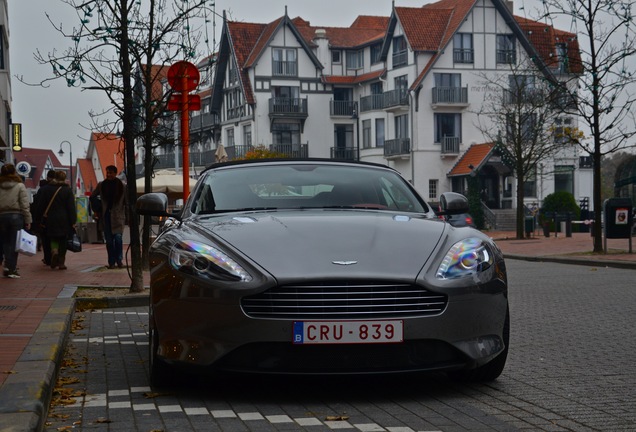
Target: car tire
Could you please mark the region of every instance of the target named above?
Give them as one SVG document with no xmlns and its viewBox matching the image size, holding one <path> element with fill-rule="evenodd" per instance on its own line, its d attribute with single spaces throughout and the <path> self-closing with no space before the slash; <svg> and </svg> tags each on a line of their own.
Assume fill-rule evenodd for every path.
<svg viewBox="0 0 636 432">
<path fill-rule="evenodd" d="M 149 380 L 151 387 L 165 387 L 171 383 L 172 372 L 170 367 L 163 360 L 159 359 L 157 354 L 159 349 L 158 334 L 154 325 L 151 325 L 149 337 L 150 341 L 149 360 L 149 367 L 150 373 Z"/>
<path fill-rule="evenodd" d="M 509 313 L 507 310 L 503 331 L 503 342 L 505 346 L 503 351 L 499 355 L 489 362 L 482 366 L 469 370 L 452 371 L 448 372 L 448 376 L 452 379 L 460 381 L 481 382 L 488 382 L 497 379 L 502 373 L 506 363 L 509 347 L 510 323 Z"/>
</svg>

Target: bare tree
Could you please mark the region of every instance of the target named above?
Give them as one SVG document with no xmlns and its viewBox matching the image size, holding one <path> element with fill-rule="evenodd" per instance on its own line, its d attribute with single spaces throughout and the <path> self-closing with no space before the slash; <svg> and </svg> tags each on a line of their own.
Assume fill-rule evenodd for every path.
<svg viewBox="0 0 636 432">
<path fill-rule="evenodd" d="M 125 146 L 126 175 L 129 183 L 127 190 L 132 270 L 131 292 L 143 291 L 143 266 L 139 234 L 139 222 L 135 208 L 136 194 L 135 140 L 142 136 L 147 147 L 145 186 L 147 191 L 151 190 L 152 148 L 155 115 L 161 111 L 163 102 L 151 94 L 159 77 L 155 69 L 143 65 L 164 64 L 179 56 L 188 59 L 196 56 L 197 32 L 193 27 L 196 19 L 203 18 L 207 12 L 205 0 L 149 0 L 142 2 L 135 0 L 59 0 L 76 10 L 78 20 L 69 32 L 62 24 L 50 23 L 69 40 L 69 47 L 61 52 L 54 51 L 45 55 L 37 51 L 34 56 L 39 63 L 52 65 L 54 75 L 39 84 L 45 85 L 48 80 L 64 79 L 69 87 L 104 91 L 112 105 L 111 109 L 94 116 L 94 123 L 100 115 L 113 114 L 116 120 L 105 120 L 101 126 L 112 131 L 122 126 L 122 136 Z M 137 68 L 143 71 L 139 76 L 143 82 L 141 86 L 134 86 L 134 73 Z M 135 89 L 143 89 L 141 94 L 135 95 Z"/>
<path fill-rule="evenodd" d="M 503 156 L 514 171 L 517 180 L 516 195 L 517 206 L 516 211 L 516 237 L 520 239 L 524 237 L 524 200 L 525 196 L 524 185 L 526 181 L 539 175 L 537 168 L 541 162 L 553 156 L 560 146 L 554 136 L 553 121 L 558 110 L 552 99 L 554 85 L 529 61 L 523 61 L 511 65 L 508 73 L 482 74 L 483 84 L 488 90 L 480 110 L 477 114 L 478 127 L 487 138 L 496 143 Z"/>
<path fill-rule="evenodd" d="M 635 74 L 634 67 L 630 62 L 636 52 L 636 36 L 633 18 L 635 2 L 630 0 L 544 0 L 541 19 L 566 21 L 570 22 L 577 36 L 581 51 L 582 74 L 580 78 L 581 86 L 562 86 L 562 90 L 578 101 L 577 106 L 579 117 L 592 134 L 590 142 L 574 139 L 593 157 L 593 190 L 594 220 L 600 221 L 602 210 L 602 187 L 601 164 L 603 156 L 618 150 L 634 146 L 632 139 L 636 131 L 636 122 L 634 116 L 634 104 L 636 100 L 634 93 Z M 594 225 L 594 252 L 603 252 L 602 231 L 600 222 Z M 562 41 L 562 48 L 567 50 L 569 41 Z"/>
</svg>

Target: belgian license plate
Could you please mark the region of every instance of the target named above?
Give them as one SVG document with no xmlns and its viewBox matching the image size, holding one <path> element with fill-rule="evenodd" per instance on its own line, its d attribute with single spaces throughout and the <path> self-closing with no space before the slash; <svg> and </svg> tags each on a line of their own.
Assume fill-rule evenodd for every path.
<svg viewBox="0 0 636 432">
<path fill-rule="evenodd" d="M 296 321 L 293 325 L 293 344 L 359 344 L 382 343 L 398 343 L 403 342 L 403 320 L 384 320 L 382 321 Z"/>
</svg>

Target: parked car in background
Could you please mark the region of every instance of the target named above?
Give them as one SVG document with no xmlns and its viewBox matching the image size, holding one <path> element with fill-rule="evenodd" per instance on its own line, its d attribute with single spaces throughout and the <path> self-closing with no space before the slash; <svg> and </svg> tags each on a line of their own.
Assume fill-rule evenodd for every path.
<svg viewBox="0 0 636 432">
<path fill-rule="evenodd" d="M 471 227 L 475 228 L 474 221 L 472 217 L 469 213 L 459 213 L 461 214 L 450 215 L 444 216 L 445 220 L 449 222 L 452 225 L 456 227 Z"/>
<path fill-rule="evenodd" d="M 139 214 L 170 217 L 150 249 L 150 365 L 152 385 L 160 385 L 172 366 L 202 366 L 212 370 L 292 374 L 334 374 L 445 371 L 457 378 L 488 381 L 498 377 L 506 364 L 509 334 L 506 266 L 502 254 L 491 238 L 476 230 L 458 229 L 443 221 L 398 172 L 384 165 L 326 160 L 254 160 L 216 164 L 205 170 L 178 216 L 167 214 L 167 196 L 155 193 L 141 196 L 136 203 Z M 468 206 L 464 196 L 448 192 L 441 197 L 441 216 L 466 213 Z"/>
</svg>

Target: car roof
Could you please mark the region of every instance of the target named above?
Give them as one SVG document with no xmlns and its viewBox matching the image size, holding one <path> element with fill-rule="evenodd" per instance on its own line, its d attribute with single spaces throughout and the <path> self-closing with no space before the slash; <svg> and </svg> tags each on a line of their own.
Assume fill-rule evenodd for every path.
<svg viewBox="0 0 636 432">
<path fill-rule="evenodd" d="M 274 165 L 284 163 L 291 163 L 295 164 L 310 163 L 337 166 L 335 165 L 348 166 L 360 166 L 371 167 L 389 170 L 399 174 L 399 172 L 393 168 L 386 165 L 370 162 L 337 160 L 322 158 L 269 158 L 267 159 L 236 160 L 225 162 L 217 163 L 210 165 L 201 172 L 201 174 L 213 169 L 226 168 L 237 166 L 250 165 Z"/>
</svg>

